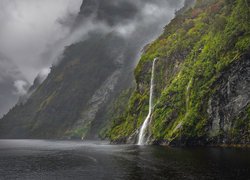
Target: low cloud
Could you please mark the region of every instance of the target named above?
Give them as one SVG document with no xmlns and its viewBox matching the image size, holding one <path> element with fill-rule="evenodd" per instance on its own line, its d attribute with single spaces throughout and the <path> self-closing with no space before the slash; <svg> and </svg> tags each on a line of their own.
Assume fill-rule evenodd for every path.
<svg viewBox="0 0 250 180">
<path fill-rule="evenodd" d="M 49 47 L 53 49 L 59 40 L 67 36 L 69 29 L 66 25 L 66 21 L 69 22 L 68 17 L 77 16 L 81 2 L 81 0 L 44 0 L 40 1 L 36 0 L 1 0 L 0 7 L 0 23 L 1 27 L 0 32 L 0 51 L 6 56 L 11 59 L 18 68 L 23 74 L 27 80 L 31 83 L 41 69 L 51 66 L 54 57 L 52 53 L 44 59 L 41 55 L 46 54 Z M 60 19 L 65 19 L 64 26 L 59 23 Z"/>
<path fill-rule="evenodd" d="M 36 0 L 1 0 L 0 5 L 0 55 L 0 117 L 4 114 L 17 102 L 20 97 L 27 92 L 28 86 L 33 83 L 34 78 L 42 71 L 41 81 L 45 79 L 45 73 L 43 69 L 48 69 L 54 60 L 58 58 L 58 54 L 64 49 L 57 46 L 64 46 L 65 45 L 58 42 L 69 34 L 71 24 L 68 24 L 77 16 L 82 0 L 44 0 L 40 1 Z"/>
<path fill-rule="evenodd" d="M 38 74 L 37 78 L 38 78 L 40 83 L 42 83 L 47 77 L 51 70 L 50 68 L 44 68 L 44 70 L 43 68 L 39 74 Z"/>
<path fill-rule="evenodd" d="M 14 92 L 13 93 L 19 96 L 22 96 L 26 94 L 28 90 L 29 86 L 28 82 L 21 80 L 17 80 L 15 81 L 14 82 L 14 87 L 16 88 Z"/>
</svg>

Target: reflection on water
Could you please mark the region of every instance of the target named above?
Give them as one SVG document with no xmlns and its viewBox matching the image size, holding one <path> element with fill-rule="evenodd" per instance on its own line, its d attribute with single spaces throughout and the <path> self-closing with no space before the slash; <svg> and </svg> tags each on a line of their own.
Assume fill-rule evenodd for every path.
<svg viewBox="0 0 250 180">
<path fill-rule="evenodd" d="M 86 179 L 105 179 L 109 180 L 114 179 L 126 179 L 130 180 L 143 179 L 175 179 L 250 179 L 250 149 L 212 148 L 175 148 L 151 146 L 119 145 L 108 145 L 108 143 L 102 142 L 63 141 L 31 140 L 0 140 L 0 179 Z"/>
</svg>

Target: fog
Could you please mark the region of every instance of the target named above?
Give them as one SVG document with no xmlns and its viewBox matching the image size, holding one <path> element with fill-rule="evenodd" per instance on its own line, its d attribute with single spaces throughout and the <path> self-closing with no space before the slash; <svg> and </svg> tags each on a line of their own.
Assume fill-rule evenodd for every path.
<svg viewBox="0 0 250 180">
<path fill-rule="evenodd" d="M 49 68 L 56 57 L 56 55 L 52 53 L 54 48 L 58 48 L 58 41 L 66 37 L 70 28 L 65 25 L 62 26 L 61 21 L 65 22 L 75 18 L 79 11 L 79 8 L 81 4 L 81 0 L 20 0 L 0 0 L 0 40 L 1 38 L 0 45 L 0 116 L 8 111 L 9 108 L 14 105 L 20 95 L 24 95 L 38 73 Z"/>
</svg>

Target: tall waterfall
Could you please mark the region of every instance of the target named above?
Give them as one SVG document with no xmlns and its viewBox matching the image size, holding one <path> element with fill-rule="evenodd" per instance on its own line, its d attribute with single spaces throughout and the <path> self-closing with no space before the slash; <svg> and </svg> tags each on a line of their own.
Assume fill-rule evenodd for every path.
<svg viewBox="0 0 250 180">
<path fill-rule="evenodd" d="M 151 114 L 153 109 L 152 105 L 153 103 L 153 99 L 154 83 L 154 75 L 155 63 L 157 59 L 156 57 L 153 61 L 152 67 L 150 87 L 150 92 L 149 105 L 149 109 L 148 114 L 146 118 L 143 123 L 143 124 L 140 129 L 138 141 L 137 145 L 144 145 L 146 142 L 146 136 L 145 138 L 146 134 L 147 128 L 150 121 Z"/>
</svg>

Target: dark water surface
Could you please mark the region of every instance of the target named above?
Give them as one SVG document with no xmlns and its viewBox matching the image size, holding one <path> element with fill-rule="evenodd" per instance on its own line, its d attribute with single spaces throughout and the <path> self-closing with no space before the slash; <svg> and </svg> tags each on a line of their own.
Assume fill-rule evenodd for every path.
<svg viewBox="0 0 250 180">
<path fill-rule="evenodd" d="M 142 147 L 133 145 L 111 145 L 101 142 L 65 141 L 29 140 L 0 140 L 0 179 L 56 179 L 60 180 L 69 179 L 79 179 L 86 180 L 105 179 L 109 180 L 116 179 L 126 179 L 130 180 L 143 179 L 235 179 L 250 179 L 250 149 L 216 148 L 174 148 L 151 146 L 146 146 Z"/>
</svg>

